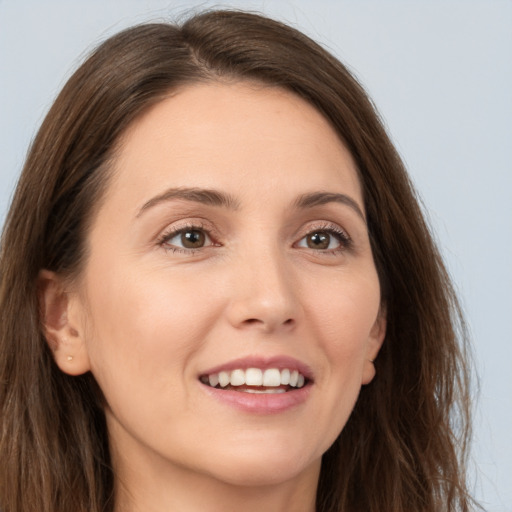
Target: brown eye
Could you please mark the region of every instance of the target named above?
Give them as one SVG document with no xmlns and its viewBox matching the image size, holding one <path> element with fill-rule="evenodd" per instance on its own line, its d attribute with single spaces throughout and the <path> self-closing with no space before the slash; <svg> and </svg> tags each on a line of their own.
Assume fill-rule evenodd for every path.
<svg viewBox="0 0 512 512">
<path fill-rule="evenodd" d="M 328 249 L 331 241 L 331 235 L 324 231 L 315 232 L 310 234 L 306 236 L 306 242 L 308 247 L 312 249 Z"/>
<path fill-rule="evenodd" d="M 179 229 L 164 236 L 161 241 L 161 244 L 169 248 L 177 250 L 189 250 L 200 249 L 204 247 L 212 245 L 212 242 L 209 236 L 205 230 L 197 228 L 185 228 L 183 229 Z"/>
<path fill-rule="evenodd" d="M 181 245 L 185 248 L 193 249 L 202 247 L 205 245 L 206 237 L 205 233 L 203 231 L 195 230 L 187 230 L 180 233 Z"/>
<path fill-rule="evenodd" d="M 316 250 L 319 251 L 335 251 L 347 248 L 350 244 L 350 239 L 343 231 L 332 228 L 327 229 L 321 229 L 313 230 L 302 238 L 297 244 L 298 247 Z"/>
</svg>

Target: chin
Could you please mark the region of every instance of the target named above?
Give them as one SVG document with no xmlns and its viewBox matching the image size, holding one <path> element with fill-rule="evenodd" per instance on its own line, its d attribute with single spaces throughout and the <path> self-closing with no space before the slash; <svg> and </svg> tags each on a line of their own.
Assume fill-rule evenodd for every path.
<svg viewBox="0 0 512 512">
<path fill-rule="evenodd" d="M 269 486 L 281 484 L 296 477 L 302 473 L 308 473 L 315 470 L 319 475 L 321 460 L 321 455 L 306 455 L 301 447 L 300 452 L 297 451 L 297 446 L 264 447 L 256 444 L 245 448 L 234 443 L 233 450 L 223 454 L 211 473 L 215 478 L 235 486 Z"/>
</svg>

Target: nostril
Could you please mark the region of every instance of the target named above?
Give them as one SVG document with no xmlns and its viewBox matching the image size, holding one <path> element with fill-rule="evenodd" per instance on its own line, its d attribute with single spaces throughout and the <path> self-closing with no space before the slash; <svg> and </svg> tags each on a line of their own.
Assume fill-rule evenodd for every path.
<svg viewBox="0 0 512 512">
<path fill-rule="evenodd" d="M 254 326 L 255 327 L 260 326 L 268 330 L 280 327 L 279 325 L 287 327 L 293 326 L 295 322 L 293 318 L 289 318 L 282 322 L 273 322 L 273 321 L 256 318 L 249 318 L 245 319 L 241 325 L 248 327 Z"/>
<path fill-rule="evenodd" d="M 244 321 L 246 322 L 243 323 L 251 325 L 252 324 L 263 323 L 262 321 L 255 318 L 251 318 Z"/>
</svg>

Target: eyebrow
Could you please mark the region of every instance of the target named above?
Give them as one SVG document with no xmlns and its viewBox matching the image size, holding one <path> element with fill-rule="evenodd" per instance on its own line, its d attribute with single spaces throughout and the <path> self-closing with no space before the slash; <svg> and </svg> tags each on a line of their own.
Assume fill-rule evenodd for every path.
<svg viewBox="0 0 512 512">
<path fill-rule="evenodd" d="M 334 202 L 343 204 L 354 210 L 362 220 L 366 223 L 366 219 L 362 210 L 356 201 L 349 196 L 341 193 L 321 192 L 302 194 L 295 202 L 295 206 L 300 209 L 304 209 L 323 205 Z"/>
<path fill-rule="evenodd" d="M 154 197 L 145 203 L 139 211 L 136 217 L 140 216 L 149 209 L 161 203 L 169 201 L 174 199 L 178 199 L 205 204 L 211 206 L 224 207 L 236 211 L 239 207 L 239 202 L 232 196 L 223 192 L 211 189 L 193 188 L 181 188 L 172 188 L 159 195 Z"/>
<path fill-rule="evenodd" d="M 214 189 L 192 188 L 178 187 L 180 188 L 171 188 L 159 195 L 152 198 L 145 203 L 136 215 L 137 219 L 147 210 L 157 205 L 171 200 L 178 199 L 219 207 L 224 207 L 232 210 L 236 210 L 240 208 L 240 204 L 236 198 L 229 194 Z M 365 223 L 366 221 L 365 216 L 356 201 L 349 196 L 341 193 L 321 192 L 305 193 L 298 197 L 294 203 L 295 208 L 304 209 L 323 205 L 334 202 L 343 204 L 352 208 Z"/>
</svg>

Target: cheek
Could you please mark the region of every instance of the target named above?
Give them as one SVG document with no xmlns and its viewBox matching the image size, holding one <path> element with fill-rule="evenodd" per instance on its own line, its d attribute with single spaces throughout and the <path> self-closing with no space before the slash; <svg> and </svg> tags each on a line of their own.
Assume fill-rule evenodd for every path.
<svg viewBox="0 0 512 512">
<path fill-rule="evenodd" d="M 137 382 L 144 382 L 144 386 L 153 386 L 155 390 L 165 385 L 169 389 L 180 385 L 187 362 L 201 347 L 215 314 L 214 307 L 210 301 L 197 301 L 197 293 L 191 293 L 190 283 L 165 277 L 165 272 L 126 271 L 127 265 L 109 266 L 105 271 L 99 266 L 91 270 L 88 285 L 89 330 L 86 341 L 91 362 L 92 371 L 107 396 L 114 389 L 134 388 Z"/>
<path fill-rule="evenodd" d="M 333 280 L 320 291 L 319 287 L 310 290 L 310 310 L 315 331 L 314 336 L 324 357 L 324 371 L 318 382 L 326 402 L 333 405 L 324 410 L 329 417 L 326 421 L 332 425 L 331 438 L 335 438 L 343 428 L 353 408 L 366 377 L 368 350 L 373 342 L 373 331 L 379 313 L 380 301 L 380 286 L 375 272 L 349 276 L 345 275 L 337 281 Z"/>
<path fill-rule="evenodd" d="M 380 303 L 380 287 L 376 272 L 361 272 L 350 275 L 344 274 L 325 282 L 325 286 L 310 286 L 307 295 L 309 299 L 309 310 L 314 318 L 314 322 L 319 332 L 319 336 L 323 341 L 325 350 L 335 356 L 334 362 L 349 361 L 355 354 L 364 352 L 371 337 L 374 326 L 379 313 Z"/>
</svg>

